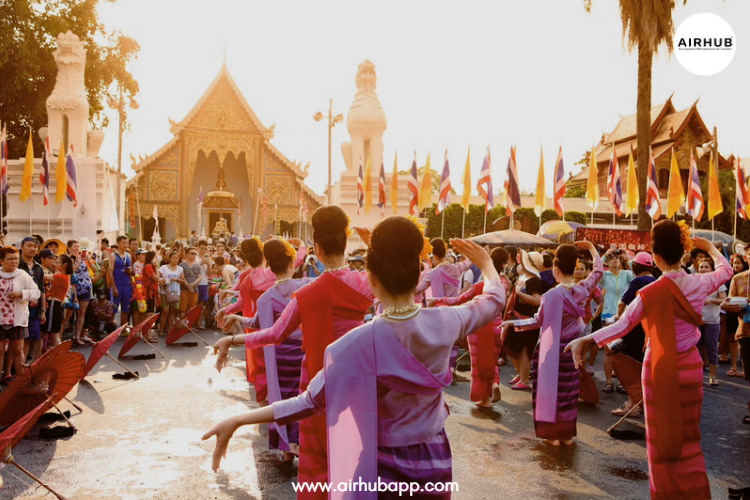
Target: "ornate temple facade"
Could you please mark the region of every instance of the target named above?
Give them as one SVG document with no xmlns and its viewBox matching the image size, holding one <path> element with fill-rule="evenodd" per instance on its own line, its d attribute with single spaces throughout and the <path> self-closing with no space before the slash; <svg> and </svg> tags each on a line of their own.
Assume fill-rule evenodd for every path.
<svg viewBox="0 0 750 500">
<path fill-rule="evenodd" d="M 322 199 L 303 183 L 308 171 L 289 160 L 270 143 L 274 127 L 266 128 L 251 109 L 223 64 L 221 70 L 200 99 L 179 124 L 170 119 L 172 139 L 155 153 L 133 164 L 136 176 L 128 182 L 128 201 L 130 213 L 134 215 L 137 233 L 149 241 L 155 227 L 153 216 L 155 206 L 159 219 L 159 232 L 163 238 L 187 237 L 192 230 L 210 236 L 218 224 L 238 234 L 281 234 L 300 235 L 315 209 L 323 203 Z M 304 221 L 300 211 L 301 201 L 309 208 Z M 202 193 L 202 208 L 197 207 Z"/>
</svg>

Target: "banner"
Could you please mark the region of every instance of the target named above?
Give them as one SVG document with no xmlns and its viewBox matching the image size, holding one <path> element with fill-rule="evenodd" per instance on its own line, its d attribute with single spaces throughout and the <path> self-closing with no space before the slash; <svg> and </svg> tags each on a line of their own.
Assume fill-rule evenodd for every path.
<svg viewBox="0 0 750 500">
<path fill-rule="evenodd" d="M 613 245 L 623 250 L 628 250 L 634 252 L 645 251 L 650 252 L 651 248 L 650 243 L 650 232 L 624 229 L 613 229 L 585 228 L 582 227 L 577 229 L 575 238 L 579 241 L 591 241 L 595 246 L 609 249 Z"/>
<path fill-rule="evenodd" d="M 97 239 L 96 231 L 99 227 L 98 220 L 102 214 L 99 213 L 100 204 L 97 199 L 98 196 L 107 196 L 101 194 L 97 195 L 97 162 L 102 163 L 94 158 L 83 158 L 77 157 L 73 161 L 77 180 L 76 193 L 77 204 L 74 208 L 71 202 L 66 199 L 62 202 L 72 207 L 72 236 L 77 239 L 85 237 L 92 241 Z"/>
</svg>

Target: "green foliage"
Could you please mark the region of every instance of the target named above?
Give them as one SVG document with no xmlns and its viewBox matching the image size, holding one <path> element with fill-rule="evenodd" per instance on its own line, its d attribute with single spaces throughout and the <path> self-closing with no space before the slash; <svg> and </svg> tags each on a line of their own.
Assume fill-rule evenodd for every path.
<svg viewBox="0 0 750 500">
<path fill-rule="evenodd" d="M 460 238 L 462 234 L 462 227 L 464 215 L 464 211 L 460 204 L 452 203 L 445 210 L 445 227 L 442 233 L 443 237 L 446 241 L 451 238 Z M 468 238 L 474 236 L 484 233 L 485 214 L 484 209 L 484 205 L 469 205 L 469 210 L 466 216 L 464 231 L 464 237 Z M 427 226 L 424 234 L 429 238 L 440 237 L 443 220 L 443 213 L 435 215 L 435 203 L 426 210 Z M 487 213 L 486 221 L 488 226 L 495 220 L 505 215 L 505 207 L 495 207 Z"/>
<path fill-rule="evenodd" d="M 432 184 L 431 191 L 433 193 L 439 193 L 440 185 L 440 175 L 435 169 L 431 168 L 431 180 Z M 421 180 L 424 174 L 425 167 L 424 166 L 417 169 L 418 178 L 421 185 Z M 411 174 L 409 170 L 402 170 L 397 172 L 398 174 L 407 175 Z M 456 192 L 455 189 L 452 187 L 450 193 L 455 196 Z"/>
<path fill-rule="evenodd" d="M 8 128 L 9 157 L 17 158 L 25 156 L 29 127 L 35 132 L 47 124 L 46 99 L 54 87 L 57 70 L 52 54 L 56 47 L 55 41 L 58 34 L 70 30 L 85 43 L 86 55 L 85 82 L 88 96 L 90 121 L 97 128 L 107 126 L 106 116 L 102 113 L 105 100 L 119 85 L 126 96 L 134 96 L 139 87 L 126 65 L 136 57 L 140 48 L 137 42 L 117 31 L 110 31 L 99 21 L 96 9 L 99 0 L 13 0 L 0 2 L 0 73 L 2 80 L 0 87 L 0 116 Z M 34 140 L 35 156 L 40 157 L 42 152 L 42 142 Z"/>
<path fill-rule="evenodd" d="M 564 198 L 584 198 L 586 194 L 586 185 L 579 185 L 571 187 L 570 186 L 566 187 L 566 191 L 564 194 Z"/>
<path fill-rule="evenodd" d="M 736 183 L 734 173 L 731 169 L 719 170 L 719 189 L 721 197 L 723 211 L 713 219 L 714 225 L 714 229 L 732 235 L 735 216 L 735 191 Z M 701 189 L 706 207 L 701 222 L 696 222 L 696 228 L 711 230 L 712 223 L 708 219 L 707 207 L 708 201 L 708 177 L 704 176 L 701 180 Z M 750 241 L 750 222 L 737 216 L 737 238 L 743 241 Z M 693 221 L 687 216 L 686 220 L 690 225 Z"/>
<path fill-rule="evenodd" d="M 564 213 L 566 221 L 574 222 L 586 225 L 589 218 L 585 213 L 576 211 L 567 211 Z"/>
</svg>

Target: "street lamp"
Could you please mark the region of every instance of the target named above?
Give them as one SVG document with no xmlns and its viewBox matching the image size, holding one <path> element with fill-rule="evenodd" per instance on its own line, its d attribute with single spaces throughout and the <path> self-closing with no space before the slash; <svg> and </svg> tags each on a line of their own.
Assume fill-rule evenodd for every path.
<svg viewBox="0 0 750 500">
<path fill-rule="evenodd" d="M 116 198 L 116 209 L 119 221 L 121 210 L 120 204 L 121 176 L 122 139 L 123 133 L 123 123 L 125 116 L 125 108 L 124 97 L 122 87 L 119 87 L 119 99 L 117 100 L 110 97 L 108 100 L 108 105 L 110 108 L 118 111 L 118 116 L 119 120 L 118 127 L 118 145 L 117 168 L 118 175 L 116 187 L 117 191 Z M 130 95 L 128 106 L 134 110 L 139 108 L 139 104 Z"/>
<path fill-rule="evenodd" d="M 327 204 L 331 204 L 331 131 L 335 124 L 343 122 L 343 118 L 342 114 L 338 114 L 332 117 L 332 99 L 329 99 L 329 109 L 327 117 L 328 121 L 328 177 L 327 200 Z M 317 112 L 313 117 L 315 121 L 319 121 L 323 120 L 324 116 L 321 112 Z"/>
</svg>

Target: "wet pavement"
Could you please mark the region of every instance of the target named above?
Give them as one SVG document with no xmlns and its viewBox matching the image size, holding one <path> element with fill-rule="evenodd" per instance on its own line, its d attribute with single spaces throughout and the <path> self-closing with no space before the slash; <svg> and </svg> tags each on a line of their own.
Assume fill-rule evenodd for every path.
<svg viewBox="0 0 750 500">
<path fill-rule="evenodd" d="M 125 358 L 124 364 L 141 374 L 141 380 L 113 380 L 110 375 L 123 370 L 106 357 L 68 396 L 84 409 L 80 414 L 63 401 L 59 407 L 71 410 L 78 434 L 58 441 L 41 441 L 37 425 L 13 452 L 16 461 L 69 499 L 126 500 L 155 499 L 294 499 L 290 482 L 296 478 L 296 463 L 282 463 L 279 452 L 268 452 L 265 427 L 245 427 L 236 433 L 218 475 L 210 470 L 213 442 L 200 442 L 201 435 L 221 419 L 256 407 L 245 378 L 241 351 L 235 349 L 231 367 L 219 375 L 213 366 L 215 358 L 208 347 L 164 347 L 163 338 L 159 347 L 168 358 L 140 361 Z M 446 427 L 453 451 L 454 480 L 460 487 L 453 499 L 648 499 L 648 480 L 644 441 L 615 441 L 604 432 L 616 419 L 609 412 L 626 399 L 618 394 L 604 395 L 596 407 L 582 403 L 579 410 L 578 435 L 574 446 L 557 449 L 544 444 L 534 436 L 530 392 L 511 391 L 506 383 L 512 376 L 512 367 L 500 368 L 504 399 L 491 409 L 479 409 L 468 401 L 469 387 L 466 371 L 444 392 L 451 411 Z M 741 423 L 750 393 L 745 381 L 720 375 L 720 387 L 706 387 L 701 425 L 703 448 L 714 498 L 726 498 L 727 486 L 750 486 L 750 427 Z M 26 485 L 30 481 L 13 467 L 5 467 L 0 473 L 5 482 L 0 499 L 36 499 L 45 497 L 45 490 Z M 153 353 L 145 344 L 137 345 L 130 355 Z M 209 344 L 220 338 L 219 332 L 201 332 Z M 643 424 L 642 416 L 620 427 L 636 429 Z M 594 377 L 600 389 L 604 383 L 600 372 Z M 116 356 L 122 338 L 109 351 Z M 89 347 L 78 349 L 88 357 Z M 461 366 L 468 371 L 465 357 Z"/>
</svg>

